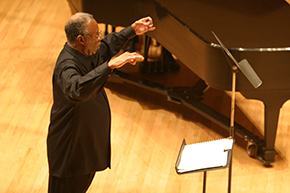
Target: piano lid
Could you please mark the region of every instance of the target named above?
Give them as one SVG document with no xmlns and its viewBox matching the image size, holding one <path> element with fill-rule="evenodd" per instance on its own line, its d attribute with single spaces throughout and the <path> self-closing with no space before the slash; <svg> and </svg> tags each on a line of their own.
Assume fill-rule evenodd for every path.
<svg viewBox="0 0 290 193">
<path fill-rule="evenodd" d="M 270 51 L 275 50 L 290 51 L 290 8 L 289 4 L 283 0 L 225 0 L 221 1 L 213 0 L 185 0 L 179 1 L 157 0 L 153 0 L 167 10 L 178 20 L 189 28 L 194 33 L 204 41 L 210 44 L 217 42 L 212 34 L 212 30 L 223 40 L 225 45 L 231 49 L 240 49 L 242 52 L 244 48 L 249 51 Z"/>
</svg>

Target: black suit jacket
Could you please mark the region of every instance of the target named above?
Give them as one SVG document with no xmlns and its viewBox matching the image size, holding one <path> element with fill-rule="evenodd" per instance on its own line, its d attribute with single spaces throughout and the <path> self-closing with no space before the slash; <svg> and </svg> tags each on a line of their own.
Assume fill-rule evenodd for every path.
<svg viewBox="0 0 290 193">
<path fill-rule="evenodd" d="M 106 66 L 109 59 L 118 53 L 127 40 L 135 35 L 134 29 L 130 26 L 118 33 L 112 33 L 106 36 L 101 42 L 100 47 L 95 55 L 87 57 L 65 44 L 59 56 L 54 70 L 53 79 L 53 98 L 54 100 L 51 111 L 51 117 L 47 139 L 47 149 L 50 174 L 59 177 L 68 177 L 72 175 L 84 175 L 91 172 L 103 170 L 110 166 L 111 153 L 110 136 L 111 115 L 108 100 L 104 90 L 104 86 L 112 71 Z"/>
</svg>

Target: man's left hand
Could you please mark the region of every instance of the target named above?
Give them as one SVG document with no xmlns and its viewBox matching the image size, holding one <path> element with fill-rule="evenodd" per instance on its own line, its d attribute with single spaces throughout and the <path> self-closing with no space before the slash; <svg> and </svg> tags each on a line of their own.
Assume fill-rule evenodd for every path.
<svg viewBox="0 0 290 193">
<path fill-rule="evenodd" d="M 136 21 L 131 25 L 134 30 L 136 34 L 136 35 L 140 35 L 149 31 L 151 31 L 155 30 L 155 27 L 153 25 L 153 21 L 151 17 L 149 16 L 147 17 L 145 17 Z"/>
</svg>

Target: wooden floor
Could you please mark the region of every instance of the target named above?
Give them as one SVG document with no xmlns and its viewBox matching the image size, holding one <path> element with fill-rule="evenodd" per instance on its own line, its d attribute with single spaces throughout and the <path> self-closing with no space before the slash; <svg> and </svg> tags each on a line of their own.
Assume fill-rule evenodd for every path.
<svg viewBox="0 0 290 193">
<path fill-rule="evenodd" d="M 48 171 L 46 155 L 46 139 L 52 96 L 51 77 L 56 59 L 65 41 L 64 24 L 71 14 L 66 0 L 0 0 L 0 109 L 0 193 L 20 193 L 47 192 Z M 167 102 L 165 97 L 129 85 L 110 82 L 106 90 L 111 104 L 112 114 L 112 169 L 97 173 L 88 193 L 202 193 L 202 173 L 177 175 L 174 168 L 180 145 L 183 139 L 190 143 L 221 138 L 225 134 L 220 128 L 186 107 Z M 276 161 L 271 168 L 265 168 L 260 161 L 248 157 L 245 148 L 245 143 L 240 139 L 234 147 L 233 164 L 232 192 L 290 193 L 290 124 L 289 120 L 290 104 L 288 100 L 281 110 L 276 146 Z M 238 99 L 237 121 L 250 128 L 257 133 L 263 133 L 263 110 L 261 102 L 245 99 L 239 95 Z M 227 169 L 208 172 L 208 192 L 221 193 L 227 191 Z M 224 93 L 213 91 L 204 98 L 217 109 L 225 113 L 229 112 L 229 97 Z"/>
</svg>

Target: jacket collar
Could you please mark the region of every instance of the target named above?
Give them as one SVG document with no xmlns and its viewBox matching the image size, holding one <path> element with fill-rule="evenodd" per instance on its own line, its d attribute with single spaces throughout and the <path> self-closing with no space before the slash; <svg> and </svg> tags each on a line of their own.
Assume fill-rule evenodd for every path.
<svg viewBox="0 0 290 193">
<path fill-rule="evenodd" d="M 84 67 L 89 71 L 92 70 L 92 66 L 91 64 L 93 60 L 93 56 L 86 56 L 78 51 L 71 47 L 66 43 L 64 46 L 64 49 L 76 58 L 83 66 Z"/>
</svg>

